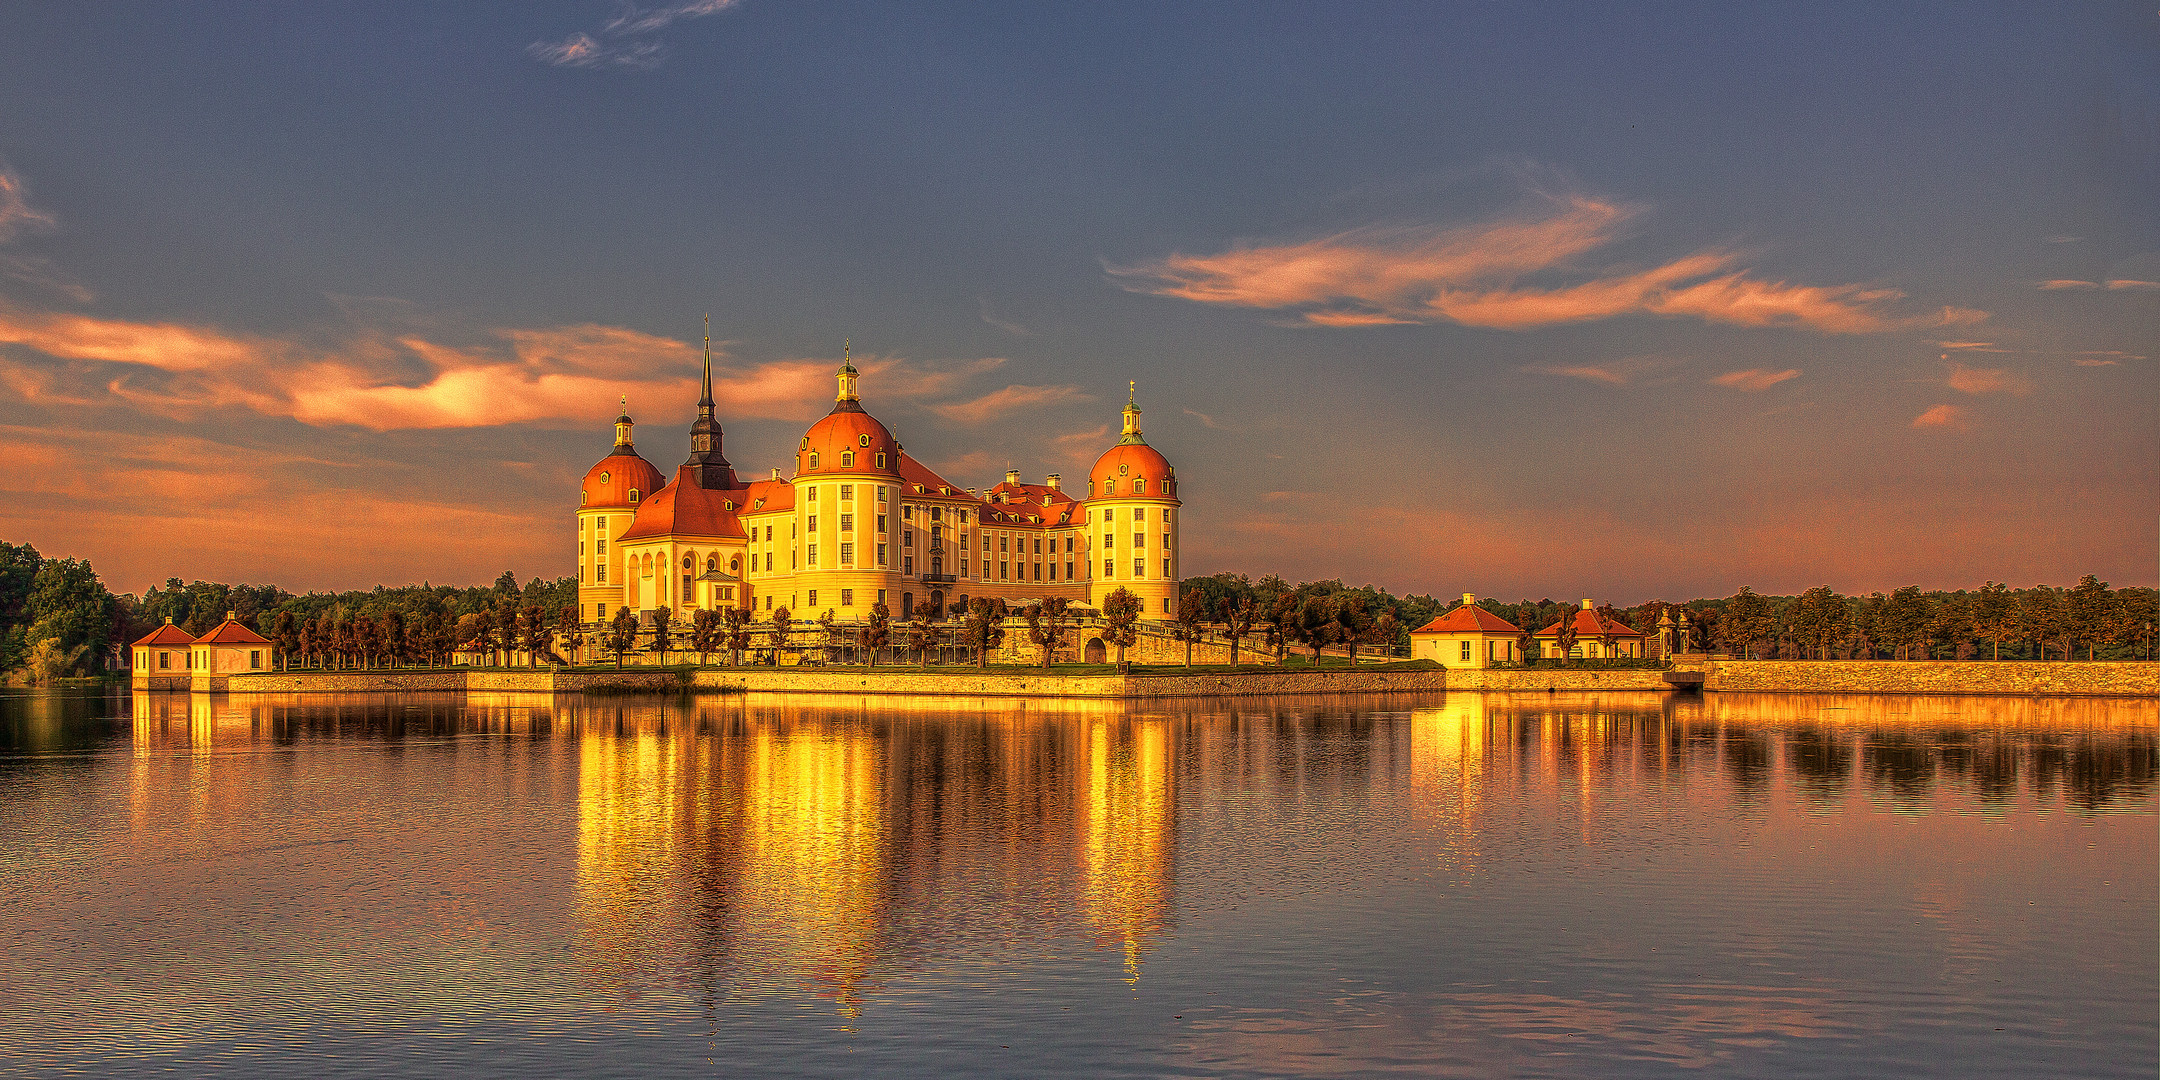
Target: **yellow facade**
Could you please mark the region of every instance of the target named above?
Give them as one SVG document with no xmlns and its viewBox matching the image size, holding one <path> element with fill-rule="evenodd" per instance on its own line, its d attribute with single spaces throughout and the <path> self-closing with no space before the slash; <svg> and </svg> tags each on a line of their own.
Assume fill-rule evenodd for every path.
<svg viewBox="0 0 2160 1080">
<path fill-rule="evenodd" d="M 1009 471 L 1004 482 L 982 491 L 956 487 L 868 433 L 875 420 L 857 420 L 866 432 L 842 449 L 804 437 L 793 472 L 697 494 L 708 507 L 717 498 L 724 512 L 718 524 L 704 520 L 697 528 L 729 535 L 692 535 L 680 507 L 666 529 L 642 527 L 625 539 L 660 489 L 631 494 L 602 466 L 630 461 L 629 417 L 619 419 L 617 453 L 593 468 L 578 513 L 579 614 L 588 624 L 608 622 L 623 606 L 641 614 L 669 607 L 673 626 L 686 628 L 696 608 L 748 607 L 760 618 L 784 606 L 797 619 L 815 620 L 829 611 L 836 622 L 865 622 L 879 602 L 899 621 L 932 609 L 949 616 L 978 596 L 1016 602 L 1060 596 L 1096 608 L 1119 586 L 1141 596 L 1144 619 L 1167 620 L 1175 617 L 1182 505 L 1169 464 L 1140 437 L 1137 406 L 1128 404 L 1122 441 L 1099 461 L 1086 493 L 1067 492 L 1056 475 L 1031 485 Z M 839 402 L 856 414 L 853 367 L 843 367 Z"/>
</svg>

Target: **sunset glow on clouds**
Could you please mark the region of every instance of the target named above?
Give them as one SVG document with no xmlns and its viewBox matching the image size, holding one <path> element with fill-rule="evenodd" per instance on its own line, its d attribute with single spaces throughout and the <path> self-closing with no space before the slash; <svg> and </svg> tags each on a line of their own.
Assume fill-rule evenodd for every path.
<svg viewBox="0 0 2160 1080">
<path fill-rule="evenodd" d="M 1969 324 L 1986 318 L 1986 312 L 1951 306 L 1932 312 L 1904 312 L 1900 290 L 1856 285 L 1812 286 L 1762 280 L 1735 266 L 1741 257 L 1726 251 L 1700 251 L 1649 269 L 1592 271 L 1589 280 L 1547 287 L 1524 282 L 1537 274 L 1579 279 L 1584 258 L 1619 239 L 1620 230 L 1638 211 L 1607 200 L 1578 196 L 1544 202 L 1528 213 L 1473 226 L 1369 227 L 1298 243 L 1241 247 L 1215 255 L 1174 254 L 1142 265 L 1109 268 L 1114 279 L 1129 290 L 1205 303 L 1269 309 L 1295 309 L 1310 326 L 1346 327 L 1433 322 L 1518 330 L 1644 314 L 1750 327 L 1790 327 L 1840 335 Z"/>
<path fill-rule="evenodd" d="M 864 402 L 920 460 L 961 486 L 996 484 L 1007 468 L 1076 478 L 1114 440 L 1128 380 L 1187 497 L 1187 571 L 1335 577 L 1407 591 L 1613 598 L 2016 581 L 2154 582 L 2160 295 L 2160 157 L 2090 115 L 2092 86 L 2114 87 L 2125 116 L 2160 115 L 2148 48 L 2108 8 L 1995 8 L 1946 32 L 1938 13 L 1903 8 L 1699 9 L 1680 24 L 1625 9 L 1415 5 L 1284 8 L 1016 6 L 995 19 L 940 2 L 857 14 L 766 2 L 546 0 L 514 7 L 344 5 L 276 19 L 217 3 L 107 11 L 81 5 L 16 5 L 0 91 L 0 538 L 88 558 L 128 591 L 177 575 L 321 587 L 571 573 L 576 480 L 611 443 L 618 401 L 627 396 L 641 453 L 668 471 L 685 455 L 708 312 L 725 453 L 745 476 L 788 466 L 801 431 L 831 407 L 842 342 L 852 338 Z"/>
</svg>

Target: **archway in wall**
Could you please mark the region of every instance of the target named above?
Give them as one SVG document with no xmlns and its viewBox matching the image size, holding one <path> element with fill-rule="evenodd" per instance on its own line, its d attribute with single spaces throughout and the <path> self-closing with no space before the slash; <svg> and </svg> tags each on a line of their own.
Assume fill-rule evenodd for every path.
<svg viewBox="0 0 2160 1080">
<path fill-rule="evenodd" d="M 1084 646 L 1083 662 L 1089 664 L 1102 664 L 1107 662 L 1107 651 L 1104 643 L 1100 637 L 1091 637 Z"/>
<path fill-rule="evenodd" d="M 945 598 L 943 590 L 934 590 L 930 595 L 928 603 L 931 611 L 942 615 Z"/>
<path fill-rule="evenodd" d="M 903 592 L 901 599 L 901 609 L 899 617 L 901 621 L 911 621 L 913 617 L 913 598 L 911 592 Z"/>
</svg>

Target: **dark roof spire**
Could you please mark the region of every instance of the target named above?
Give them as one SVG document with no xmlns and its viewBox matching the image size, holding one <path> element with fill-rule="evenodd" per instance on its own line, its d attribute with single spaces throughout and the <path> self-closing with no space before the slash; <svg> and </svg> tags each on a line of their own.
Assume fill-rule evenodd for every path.
<svg viewBox="0 0 2160 1080">
<path fill-rule="evenodd" d="M 712 394 L 709 319 L 709 314 L 705 318 L 704 359 L 701 381 L 702 389 L 698 415 L 690 430 L 691 452 L 684 466 L 692 469 L 698 486 L 709 490 L 732 488 L 738 486 L 732 469 L 722 452 L 723 432 L 715 417 L 715 405 Z"/>
</svg>

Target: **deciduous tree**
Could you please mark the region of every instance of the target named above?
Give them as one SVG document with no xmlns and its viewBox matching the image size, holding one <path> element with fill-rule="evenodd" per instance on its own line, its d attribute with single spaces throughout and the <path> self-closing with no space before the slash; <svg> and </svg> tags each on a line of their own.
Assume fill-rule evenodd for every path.
<svg viewBox="0 0 2160 1080">
<path fill-rule="evenodd" d="M 1200 639 L 1207 616 L 1207 606 L 1206 597 L 1200 589 L 1188 589 L 1181 593 L 1175 615 L 1174 636 L 1185 644 L 1186 661 L 1185 665 L 1189 670 L 1193 665 L 1194 644 Z"/>
<path fill-rule="evenodd" d="M 628 606 L 618 608 L 616 615 L 609 624 L 606 639 L 606 647 L 615 654 L 619 671 L 623 665 L 624 655 L 634 647 L 639 629 L 639 619 Z"/>
<path fill-rule="evenodd" d="M 868 653 L 868 666 L 875 666 L 880 652 L 889 642 L 891 637 L 891 616 L 889 606 L 883 601 L 877 601 L 872 606 L 869 619 L 864 631 L 863 641 Z"/>
<path fill-rule="evenodd" d="M 1105 643 L 1117 649 L 1117 667 L 1120 672 L 1127 671 L 1126 652 L 1138 639 L 1138 622 L 1143 606 L 1142 599 L 1121 585 L 1106 597 L 1102 609 L 1105 625 L 1102 637 Z"/>
<path fill-rule="evenodd" d="M 1029 640 L 1041 649 L 1042 667 L 1046 670 L 1050 665 L 1055 649 L 1065 644 L 1065 637 L 1070 617 L 1070 599 L 1062 597 L 1051 597 L 1023 611 L 1028 627 Z"/>
</svg>

